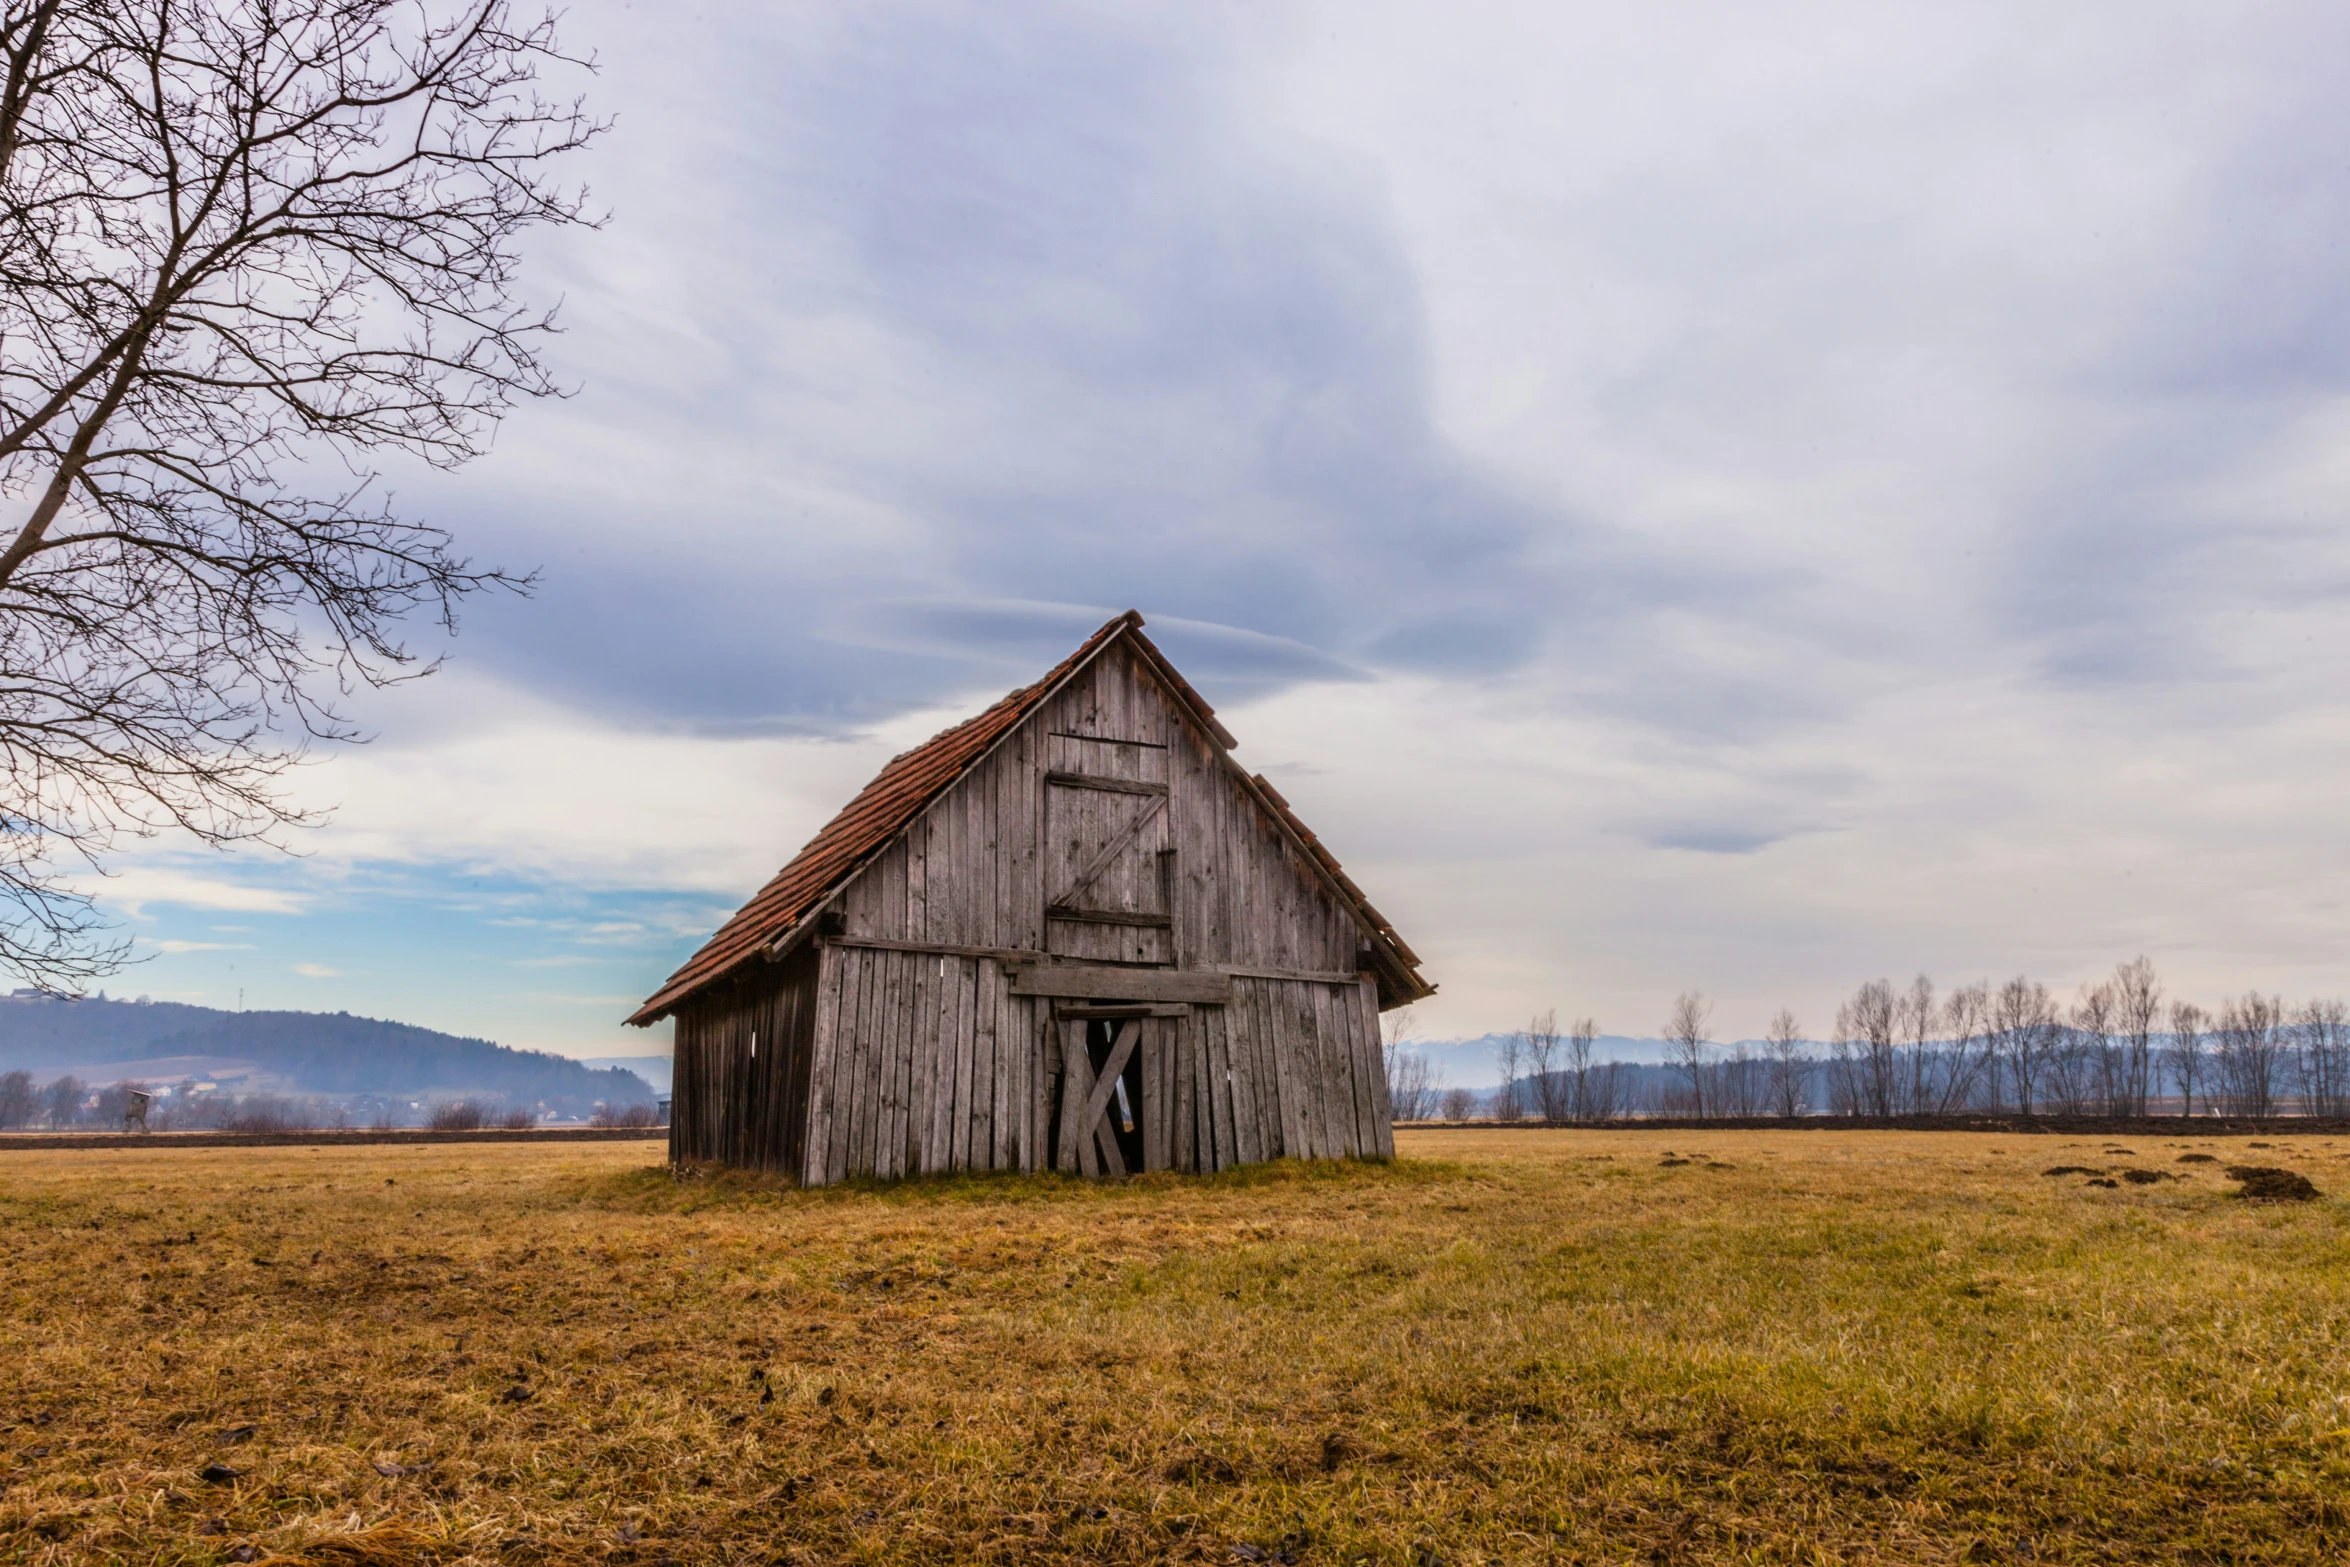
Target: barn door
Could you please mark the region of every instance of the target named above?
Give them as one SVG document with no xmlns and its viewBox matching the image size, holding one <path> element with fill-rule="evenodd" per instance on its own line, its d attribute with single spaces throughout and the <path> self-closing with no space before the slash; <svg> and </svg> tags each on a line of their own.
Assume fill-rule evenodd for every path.
<svg viewBox="0 0 2350 1567">
<path fill-rule="evenodd" d="M 1140 1004 L 1075 1005 L 1062 1002 L 1054 1009 L 1064 1053 L 1060 1098 L 1055 1110 L 1053 1167 L 1074 1174 L 1115 1177 L 1175 1167 L 1173 1020 L 1155 1013 L 1184 1010 Z"/>
<path fill-rule="evenodd" d="M 1054 734 L 1048 737 L 1045 810 L 1046 951 L 1057 955 L 1099 961 L 1163 965 L 1175 962 L 1171 912 L 1173 869 L 1168 811 L 1167 750 L 1161 745 Z"/>
</svg>

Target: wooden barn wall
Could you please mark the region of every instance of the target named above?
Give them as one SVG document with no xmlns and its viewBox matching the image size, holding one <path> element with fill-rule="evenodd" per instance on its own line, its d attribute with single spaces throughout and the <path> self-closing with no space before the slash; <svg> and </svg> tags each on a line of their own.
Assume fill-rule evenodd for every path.
<svg viewBox="0 0 2350 1567">
<path fill-rule="evenodd" d="M 814 1185 L 855 1177 L 894 1177 L 968 1170 L 1037 1170 L 1041 1135 L 1035 1008 L 1050 1005 L 1010 995 L 1005 966 L 992 958 L 834 946 L 825 947 L 816 1000 L 819 1048 L 814 1053 L 808 1122 L 812 1130 L 800 1164 L 801 1180 Z"/>
<path fill-rule="evenodd" d="M 1391 1156 L 1392 1140 L 1373 986 L 1366 979 L 1287 979 L 1251 971 L 1352 975 L 1361 936 L 1351 913 L 1243 789 L 1214 743 L 1183 716 L 1139 659 L 1113 646 L 918 820 L 845 893 L 842 940 L 826 944 L 815 992 L 806 1143 L 793 1160 L 808 1183 L 958 1170 L 1051 1168 L 1062 1151 L 1050 1139 L 1064 1048 L 1049 1002 L 1010 996 L 1005 965 L 994 957 L 856 946 L 861 941 L 998 949 L 1116 960 L 1120 950 L 1083 943 L 1133 938 L 1132 931 L 1087 932 L 1046 920 L 1045 772 L 1054 767 L 1169 783 L 1168 840 L 1174 855 L 1170 932 L 1176 967 L 1235 971 L 1232 1004 L 1150 1024 L 1144 1041 L 1146 1140 L 1172 1169 L 1207 1170 L 1274 1157 Z"/>
<path fill-rule="evenodd" d="M 694 997 L 677 1014 L 673 1067 L 670 1149 L 672 1159 L 710 1160 L 738 1167 L 797 1172 L 802 1159 L 820 956 L 812 950 L 797 953 L 781 963 L 754 965 L 745 978 Z"/>
</svg>

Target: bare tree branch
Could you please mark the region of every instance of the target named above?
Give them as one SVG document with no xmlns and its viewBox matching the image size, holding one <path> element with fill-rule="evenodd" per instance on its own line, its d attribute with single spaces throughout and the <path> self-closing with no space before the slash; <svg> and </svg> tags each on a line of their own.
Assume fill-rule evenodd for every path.
<svg viewBox="0 0 2350 1567">
<path fill-rule="evenodd" d="M 415 617 L 452 630 L 464 596 L 529 580 L 471 564 L 440 530 L 394 511 L 372 464 L 394 454 L 450 469 L 478 455 L 516 400 L 562 394 L 539 355 L 554 318 L 519 298 L 519 237 L 532 226 L 592 223 L 583 191 L 554 183 L 554 163 L 600 132 L 580 102 L 541 93 L 545 71 L 589 64 L 563 53 L 551 16 L 522 17 L 500 0 L 17 0 L 0 7 L 0 788 L 0 966 L 53 988 L 73 988 L 126 956 L 68 874 L 103 864 L 125 838 L 177 829 L 215 846 L 258 840 L 309 821 L 280 790 L 308 741 L 359 738 L 335 705 L 341 694 L 429 672 L 402 640 Z"/>
</svg>

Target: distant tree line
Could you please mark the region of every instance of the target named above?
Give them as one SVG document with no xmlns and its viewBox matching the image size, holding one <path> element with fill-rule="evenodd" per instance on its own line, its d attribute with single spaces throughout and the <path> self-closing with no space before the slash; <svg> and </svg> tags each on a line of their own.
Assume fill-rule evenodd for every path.
<svg viewBox="0 0 2350 1567">
<path fill-rule="evenodd" d="M 1388 1043 L 1388 1076 L 1397 1120 L 1491 1118 L 1569 1124 L 1652 1116 L 1682 1119 L 1847 1118 L 1981 1114 L 2140 1117 L 2156 1111 L 2263 1119 L 2285 1114 L 2350 1119 L 2350 1010 L 2341 999 L 2295 1003 L 2249 991 L 2212 1009 L 2166 995 L 2152 963 L 2140 956 L 2060 1004 L 2045 984 L 2026 978 L 1963 985 L 1944 994 L 1924 975 L 1900 989 L 1884 979 L 1867 982 L 1840 1006 L 1827 1041 L 1812 1042 L 1791 1012 L 1780 1009 L 1760 1042 L 1714 1043 L 1709 1030 L 1711 1002 L 1694 990 L 1678 996 L 1662 1026 L 1665 1071 L 1596 1058 L 1597 1024 L 1583 1017 L 1562 1033 L 1552 1012 L 1538 1017 L 1499 1046 L 1502 1087 L 1487 1095 L 1443 1087 L 1439 1073 L 1402 1027 Z"/>
<path fill-rule="evenodd" d="M 149 1131 L 288 1132 L 361 1129 L 384 1130 L 418 1126 L 436 1130 L 523 1129 L 540 1123 L 543 1108 L 495 1095 L 410 1101 L 366 1094 L 343 1099 L 262 1092 L 243 1094 L 202 1090 L 188 1081 L 154 1096 L 143 1122 Z M 0 1130 L 120 1130 L 135 1093 L 153 1093 L 148 1084 L 124 1081 L 96 1088 L 70 1073 L 40 1083 L 25 1069 L 0 1073 Z M 656 1106 L 632 1099 L 597 1102 L 585 1112 L 591 1125 L 636 1127 L 661 1124 Z"/>
</svg>

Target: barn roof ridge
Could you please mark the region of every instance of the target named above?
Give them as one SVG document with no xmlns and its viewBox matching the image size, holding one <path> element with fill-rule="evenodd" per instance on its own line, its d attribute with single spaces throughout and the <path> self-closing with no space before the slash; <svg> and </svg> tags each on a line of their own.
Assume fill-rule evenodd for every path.
<svg viewBox="0 0 2350 1567">
<path fill-rule="evenodd" d="M 1238 744 L 1211 707 L 1144 633 L 1141 613 L 1130 609 L 1108 621 L 1038 681 L 1015 689 L 973 716 L 898 754 L 629 1018 L 628 1024 L 649 1027 L 694 992 L 725 977 L 793 933 L 1057 691 L 1114 642 L 1124 638 L 1227 754 Z M 1233 772 L 1332 883 L 1376 941 L 1390 946 L 1404 988 L 1433 991 L 1415 971 L 1420 961 L 1266 779 L 1233 764 Z"/>
</svg>

